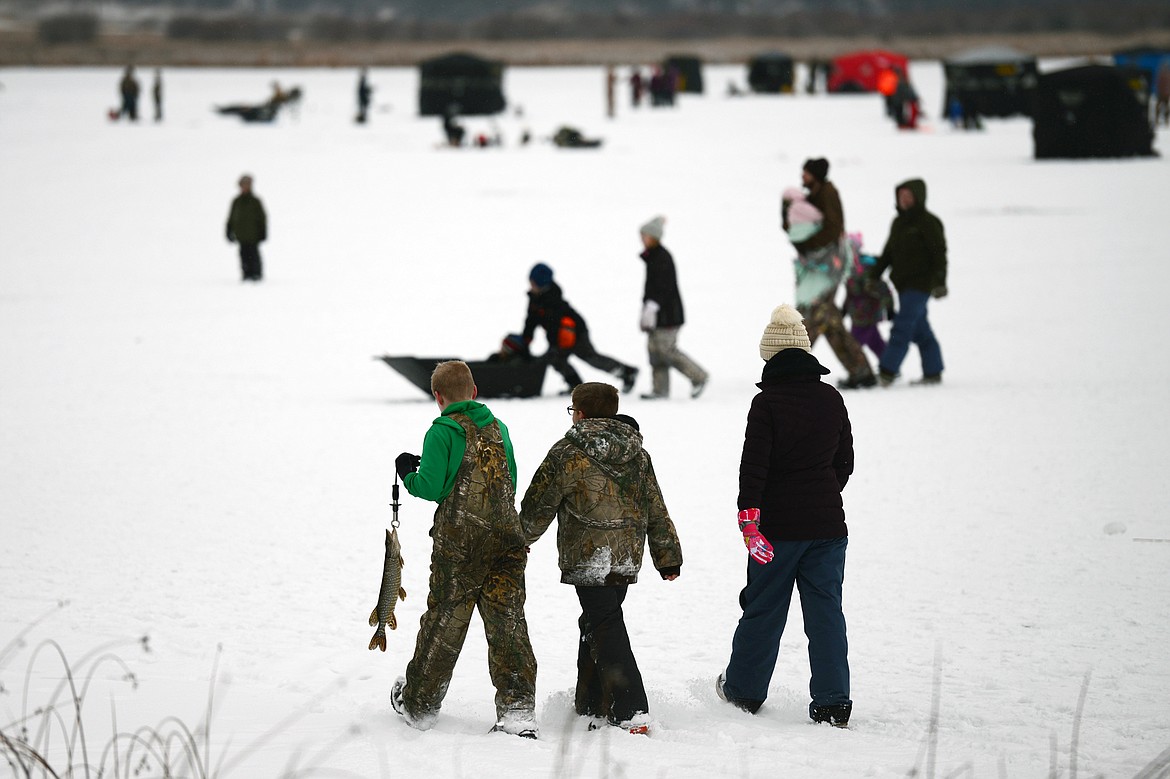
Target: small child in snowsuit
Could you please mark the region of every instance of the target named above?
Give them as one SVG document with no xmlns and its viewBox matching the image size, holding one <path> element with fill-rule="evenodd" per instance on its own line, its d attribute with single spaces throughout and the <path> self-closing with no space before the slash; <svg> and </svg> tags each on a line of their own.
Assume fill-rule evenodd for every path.
<svg viewBox="0 0 1170 779">
<path fill-rule="evenodd" d="M 536 665 L 524 616 L 526 545 L 515 506 L 516 466 L 508 429 L 486 406 L 474 400 L 477 392 L 469 366 L 460 360 L 438 363 L 431 377 L 432 392 L 441 412 L 424 437 L 422 457 L 404 451 L 395 459 L 396 470 L 409 494 L 438 503 L 431 532 L 433 540 L 427 608 L 421 619 L 413 658 L 391 691 L 391 707 L 413 727 L 425 731 L 433 726 L 446 693 L 474 611 L 478 609 L 487 638 L 489 671 L 495 690 L 496 724 L 493 730 L 536 739 L 535 698 Z"/>
<path fill-rule="evenodd" d="M 861 234 L 856 233 L 848 235 L 854 250 L 854 260 L 851 272 L 845 283 L 846 295 L 842 309 L 843 315 L 851 318 L 851 333 L 860 345 L 867 346 L 880 359 L 886 347 L 886 342 L 877 326 L 884 316 L 891 322 L 895 314 L 895 305 L 892 291 L 887 282 L 865 274 L 876 262 L 875 257 L 861 252 Z"/>
<path fill-rule="evenodd" d="M 786 232 L 790 240 L 794 243 L 806 241 L 821 229 L 823 218 L 821 211 L 815 206 L 808 202 L 805 194 L 800 188 L 790 187 L 783 190 L 781 202 L 781 217 L 782 227 L 786 220 L 788 226 Z"/>
</svg>

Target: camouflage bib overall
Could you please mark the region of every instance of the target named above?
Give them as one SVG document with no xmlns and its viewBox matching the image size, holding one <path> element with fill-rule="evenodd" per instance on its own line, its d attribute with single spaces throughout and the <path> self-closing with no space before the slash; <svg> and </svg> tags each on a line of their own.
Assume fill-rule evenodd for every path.
<svg viewBox="0 0 1170 779">
<path fill-rule="evenodd" d="M 464 413 L 449 417 L 463 428 L 466 438 L 465 452 L 451 493 L 438 505 L 431 533 L 434 541 L 427 609 L 421 619 L 414 657 L 407 667 L 403 703 L 414 719 L 433 718 L 439 710 L 467 633 L 472 611 L 478 607 L 487 638 L 489 673 L 496 691 L 495 700 L 498 720 L 534 718 L 536 665 L 524 616 L 526 551 L 514 502 L 514 487 L 499 426 L 495 421 L 479 429 Z"/>
</svg>

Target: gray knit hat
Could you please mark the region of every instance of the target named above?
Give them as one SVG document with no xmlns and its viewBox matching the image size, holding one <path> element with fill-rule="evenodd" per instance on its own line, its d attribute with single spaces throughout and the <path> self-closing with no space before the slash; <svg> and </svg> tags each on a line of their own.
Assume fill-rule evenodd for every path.
<svg viewBox="0 0 1170 779">
<path fill-rule="evenodd" d="M 664 229 L 665 217 L 660 215 L 655 217 L 640 227 L 640 233 L 649 236 L 658 240 L 662 238 Z"/>
<path fill-rule="evenodd" d="M 770 321 L 764 330 L 760 344 L 760 355 L 766 362 L 781 350 L 795 348 L 811 352 L 811 344 L 801 314 L 789 304 L 782 304 L 773 310 Z"/>
</svg>

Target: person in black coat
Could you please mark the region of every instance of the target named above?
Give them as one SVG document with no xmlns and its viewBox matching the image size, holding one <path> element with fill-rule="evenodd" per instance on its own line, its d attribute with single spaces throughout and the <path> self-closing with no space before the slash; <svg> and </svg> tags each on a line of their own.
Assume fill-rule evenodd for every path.
<svg viewBox="0 0 1170 779">
<path fill-rule="evenodd" d="M 525 346 L 530 344 L 538 327 L 544 330 L 549 348 L 544 357 L 567 382 L 568 388 L 563 394 L 568 394 L 583 381 L 568 361 L 569 356 L 576 356 L 591 366 L 617 377 L 623 382 L 622 391 L 627 393 L 632 390 L 638 373 L 638 369 L 596 351 L 591 342 L 585 320 L 564 298 L 561 288 L 553 279 L 553 270 L 545 263 L 538 263 L 531 269 L 529 277 L 530 286 L 528 311 L 522 335 Z"/>
<path fill-rule="evenodd" d="M 739 597 L 744 612 L 735 630 L 730 661 L 717 681 L 717 694 L 739 707 L 754 714 L 766 700 L 795 584 L 800 594 L 811 670 L 809 718 L 844 728 L 851 714 L 847 637 L 842 605 L 842 587 L 848 534 L 841 493 L 854 469 L 851 424 L 840 392 L 820 378 L 829 373 L 810 352 L 810 342 L 800 314 L 789 305 L 777 306 L 760 342 L 760 355 L 766 360 L 759 388 L 749 411 L 741 460 L 738 523 L 749 553 L 746 584 Z"/>
<path fill-rule="evenodd" d="M 684 322 L 683 306 L 678 286 L 676 270 L 672 255 L 661 243 L 665 218 L 658 215 L 641 227 L 640 234 L 644 249 L 640 256 L 647 266 L 640 326 L 648 335 L 649 360 L 652 368 L 652 392 L 642 395 L 642 399 L 666 399 L 669 395 L 670 368 L 676 368 L 692 382 L 691 397 L 696 399 L 705 388 L 710 374 L 677 347 L 678 333 Z"/>
</svg>

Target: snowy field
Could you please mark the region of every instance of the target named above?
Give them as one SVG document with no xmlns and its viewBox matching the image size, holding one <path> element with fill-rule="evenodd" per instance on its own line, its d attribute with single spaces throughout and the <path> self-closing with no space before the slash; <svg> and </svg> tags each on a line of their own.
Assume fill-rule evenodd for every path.
<svg viewBox="0 0 1170 779">
<path fill-rule="evenodd" d="M 683 95 L 675 110 L 631 110 L 623 87 L 617 119 L 605 119 L 601 68 L 509 69 L 505 92 L 524 112 L 498 118 L 502 149 L 440 150 L 439 120 L 416 117 L 414 70 L 372 70 L 375 108 L 368 126 L 354 125 L 354 71 L 167 70 L 165 123 L 149 122 L 149 71 L 142 71 L 144 121 L 130 127 L 104 118 L 116 101 L 117 69 L 0 71 L 0 724 L 9 737 L 22 716 L 51 730 L 49 752 L 60 755 L 73 715 L 53 639 L 87 688 L 82 707 L 88 763 L 96 767 L 113 732 L 187 724 L 218 776 L 513 777 L 945 777 L 1134 777 L 1170 745 L 1170 377 L 1166 333 L 1168 159 L 1033 162 L 1029 120 L 990 121 L 982 134 L 957 132 L 937 119 L 942 87 L 938 62 L 911 67 L 929 117 L 920 133 L 897 132 L 876 96 L 725 97 L 744 68 L 708 67 L 706 96 Z M 579 608 L 572 588 L 559 584 L 552 532 L 531 550 L 527 615 L 538 660 L 539 742 L 495 734 L 482 626 L 474 623 L 436 728 L 416 733 L 389 711 L 388 690 L 409 659 L 425 599 L 431 505 L 405 495 L 400 513 L 407 593 L 386 654 L 368 652 L 396 454 L 419 449 L 435 404 L 373 356 L 385 353 L 484 358 L 524 322 L 528 268 L 547 261 L 602 351 L 644 368 L 622 410 L 638 417 L 684 547 L 682 578 L 671 584 L 646 574 L 627 599 L 627 618 L 651 702 L 651 737 L 589 731 L 571 712 Z M 734 525 L 738 459 L 746 413 L 761 366 L 757 342 L 772 308 L 793 296 L 792 250 L 777 227 L 777 197 L 810 155 L 830 158 L 849 227 L 875 252 L 884 244 L 898 181 L 923 176 L 950 243 L 949 297 L 930 308 L 948 368 L 942 388 L 895 387 L 846 395 L 856 438 L 857 470 L 844 495 L 851 536 L 845 590 L 855 708 L 847 731 L 808 722 L 806 644 L 795 608 L 766 705 L 755 718 L 716 700 L 713 681 L 728 655 L 747 558 Z M 672 402 L 650 403 L 644 336 L 637 329 L 643 275 L 637 226 L 662 212 L 689 316 L 679 344 L 713 374 L 707 393 L 693 402 L 676 373 Z M 541 399 L 488 402 L 513 431 L 522 493 L 541 458 L 568 425 L 560 377 L 549 371 Z M 270 218 L 263 285 L 243 285 L 223 225 L 239 174 L 251 171 Z M 300 113 L 264 127 L 213 114 L 213 104 L 264 100 L 274 79 L 306 90 Z M 545 141 L 563 123 L 606 141 L 597 151 L 558 150 Z M 814 352 L 840 378 L 840 366 L 823 340 Z M 488 119 L 467 119 L 470 133 L 493 130 Z M 32 711 L 55 700 L 60 719 Z M 912 349 L 903 376 L 921 373 Z M 157 757 L 139 775 L 162 775 Z M 582 364 L 586 381 L 607 378 Z"/>
</svg>

